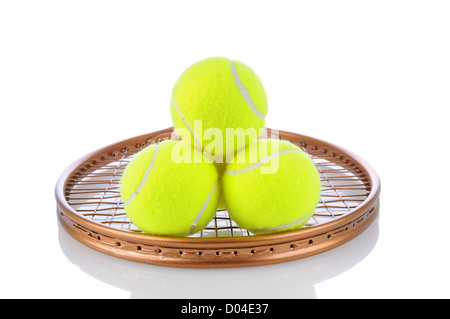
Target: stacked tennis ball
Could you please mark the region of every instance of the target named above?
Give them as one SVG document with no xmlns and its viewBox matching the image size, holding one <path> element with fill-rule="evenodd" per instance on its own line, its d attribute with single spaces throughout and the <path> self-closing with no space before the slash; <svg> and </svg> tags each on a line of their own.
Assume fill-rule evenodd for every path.
<svg viewBox="0 0 450 319">
<path fill-rule="evenodd" d="M 218 207 L 226 209 L 239 226 L 257 234 L 265 234 L 295 229 L 305 225 L 314 212 L 320 196 L 320 179 L 314 164 L 307 154 L 295 145 L 287 141 L 246 134 L 241 138 L 236 135 L 230 139 L 228 129 L 243 132 L 255 131 L 260 132 L 264 129 L 268 106 L 265 90 L 260 80 L 250 67 L 241 62 L 220 57 L 204 59 L 192 65 L 183 72 L 173 88 L 170 110 L 175 130 L 182 140 L 170 140 L 150 145 L 138 153 L 127 166 L 121 180 L 121 196 L 127 214 L 136 227 L 149 234 L 172 236 L 187 236 L 202 230 L 213 218 Z M 216 132 L 212 138 L 211 131 Z M 181 152 L 183 160 L 179 160 Z"/>
</svg>

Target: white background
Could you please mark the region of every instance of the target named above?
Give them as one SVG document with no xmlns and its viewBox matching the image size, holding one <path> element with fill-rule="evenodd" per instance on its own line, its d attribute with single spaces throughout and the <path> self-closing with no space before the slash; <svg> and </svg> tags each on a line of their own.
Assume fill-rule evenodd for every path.
<svg viewBox="0 0 450 319">
<path fill-rule="evenodd" d="M 448 199 L 450 184 L 449 161 L 450 51 L 450 3 L 446 1 L 96 1 L 0 1 L 0 51 L 1 163 L 0 298 L 181 298 L 198 297 L 279 298 L 450 298 L 449 210 Z M 267 126 L 317 137 L 349 149 L 369 162 L 380 176 L 382 188 L 380 219 L 359 237 L 336 249 L 313 257 L 277 265 L 248 268 L 207 270 L 176 269 L 132 263 L 99 253 L 82 245 L 58 229 L 54 188 L 58 177 L 69 164 L 87 153 L 119 140 L 171 126 L 169 106 L 172 87 L 180 74 L 190 64 L 209 56 L 225 56 L 243 61 L 256 71 L 265 85 L 269 100 Z"/>
</svg>

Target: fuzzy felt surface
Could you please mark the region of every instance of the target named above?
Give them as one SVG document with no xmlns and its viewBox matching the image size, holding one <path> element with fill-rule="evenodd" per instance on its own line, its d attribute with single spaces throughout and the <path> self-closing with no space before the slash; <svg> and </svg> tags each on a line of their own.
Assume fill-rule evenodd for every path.
<svg viewBox="0 0 450 319">
<path fill-rule="evenodd" d="M 122 201 L 126 203 L 138 188 L 144 178 L 146 170 L 151 164 L 156 150 L 156 156 L 143 186 L 135 197 L 125 208 L 126 213 L 134 224 L 143 232 L 156 235 L 177 236 L 187 236 L 194 222 L 205 204 L 209 195 L 209 201 L 193 232 L 198 232 L 206 226 L 215 214 L 217 206 L 220 190 L 217 171 L 213 163 L 206 163 L 200 152 L 189 148 L 192 153 L 190 163 L 177 163 L 173 159 L 172 150 L 183 141 L 163 141 L 157 145 L 153 144 L 140 151 L 135 156 L 126 167 L 121 180 L 120 188 Z M 194 155 L 197 151 L 196 157 L 201 159 L 200 163 L 194 162 Z M 211 191 L 216 183 L 215 191 Z"/>
<path fill-rule="evenodd" d="M 270 139 L 263 139 L 249 145 L 245 150 L 245 154 L 238 153 L 235 158 L 235 163 L 227 164 L 227 170 L 223 176 L 222 181 L 224 199 L 229 213 L 239 226 L 258 234 L 271 233 L 299 228 L 305 224 L 314 212 L 319 200 L 321 185 L 319 175 L 314 163 L 306 153 L 290 142 Z M 272 165 L 274 160 L 278 160 L 278 170 L 271 174 L 263 174 L 263 168 Z M 269 161 L 253 169 L 245 170 L 273 154 L 279 151 L 280 155 Z M 277 228 L 282 225 L 288 225 L 303 218 L 302 222 L 282 228 Z M 230 176 L 230 172 L 242 172 Z M 242 163 L 237 162 L 240 154 Z M 268 152 L 260 150 L 266 147 Z M 283 151 L 285 150 L 297 150 L 295 151 Z"/>
<path fill-rule="evenodd" d="M 258 132 L 265 127 L 265 120 L 257 116 L 247 102 L 236 83 L 232 70 L 230 59 L 221 57 L 213 57 L 198 62 L 190 66 L 181 74 L 172 91 L 171 114 L 176 132 L 184 139 L 189 138 L 193 144 L 202 147 L 207 151 L 218 158 L 222 158 L 224 162 L 227 152 L 226 128 L 241 128 L 245 131 L 250 128 Z M 268 112 L 268 105 L 266 92 L 258 76 L 250 67 L 239 61 L 234 61 L 236 71 L 242 84 L 246 89 L 257 110 L 265 116 Z M 209 128 L 218 128 L 221 133 L 220 139 L 214 134 L 207 135 Z M 196 135 L 200 135 L 198 139 L 202 145 L 198 145 L 192 133 L 186 134 L 188 128 L 185 120 Z M 228 148 L 234 153 L 237 149 L 237 139 L 233 139 L 235 144 Z M 193 122 L 201 119 L 201 129 L 196 134 L 195 129 L 200 127 Z M 244 134 L 245 146 L 253 137 Z M 185 119 L 181 118 L 179 110 Z M 214 132 L 209 129 L 209 133 Z"/>
</svg>

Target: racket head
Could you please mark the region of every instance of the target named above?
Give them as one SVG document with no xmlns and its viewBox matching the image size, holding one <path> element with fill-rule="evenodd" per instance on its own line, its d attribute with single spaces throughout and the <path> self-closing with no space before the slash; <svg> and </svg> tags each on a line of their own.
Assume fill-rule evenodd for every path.
<svg viewBox="0 0 450 319">
<path fill-rule="evenodd" d="M 325 141 L 291 132 L 266 129 L 268 137 L 274 135 L 290 141 L 309 153 L 317 167 L 321 180 L 321 197 L 313 217 L 301 229 L 266 235 L 255 235 L 245 229 L 240 228 L 230 217 L 226 210 L 217 210 L 216 215 L 203 231 L 188 237 L 155 236 L 144 233 L 134 226 L 125 213 L 120 197 L 120 177 L 126 166 L 136 153 L 147 146 L 168 139 L 176 139 L 172 127 L 162 130 L 130 138 L 99 149 L 81 158 L 68 167 L 58 180 L 55 191 L 58 221 L 68 233 L 84 244 L 101 252 L 124 259 L 145 263 L 176 267 L 205 268 L 242 267 L 278 263 L 314 255 L 338 246 L 357 236 L 369 226 L 378 214 L 379 210 L 380 180 L 372 167 L 360 157 L 350 151 Z"/>
</svg>

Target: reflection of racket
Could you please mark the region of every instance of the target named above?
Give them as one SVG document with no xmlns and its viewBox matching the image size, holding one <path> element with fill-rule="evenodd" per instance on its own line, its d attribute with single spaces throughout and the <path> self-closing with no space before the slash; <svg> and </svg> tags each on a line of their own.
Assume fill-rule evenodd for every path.
<svg viewBox="0 0 450 319">
<path fill-rule="evenodd" d="M 119 188 L 121 174 L 132 157 L 146 145 L 172 137 L 172 128 L 132 138 L 100 149 L 76 161 L 61 176 L 56 186 L 56 196 L 59 221 L 72 236 L 84 244 L 107 254 L 126 259 L 145 263 L 179 267 L 205 268 L 250 266 L 277 263 L 313 255 L 338 246 L 355 237 L 368 227 L 378 214 L 379 206 L 380 183 L 376 172 L 362 159 L 348 151 L 327 142 L 294 133 L 279 131 L 279 137 L 295 143 L 311 155 L 320 173 L 322 185 L 320 201 L 313 216 L 305 226 L 297 230 L 267 235 L 254 235 L 244 229 L 239 228 L 225 210 L 218 210 L 215 217 L 204 230 L 192 236 L 184 238 L 148 235 L 141 232 L 132 224 L 126 215 L 121 201 Z"/>
</svg>

